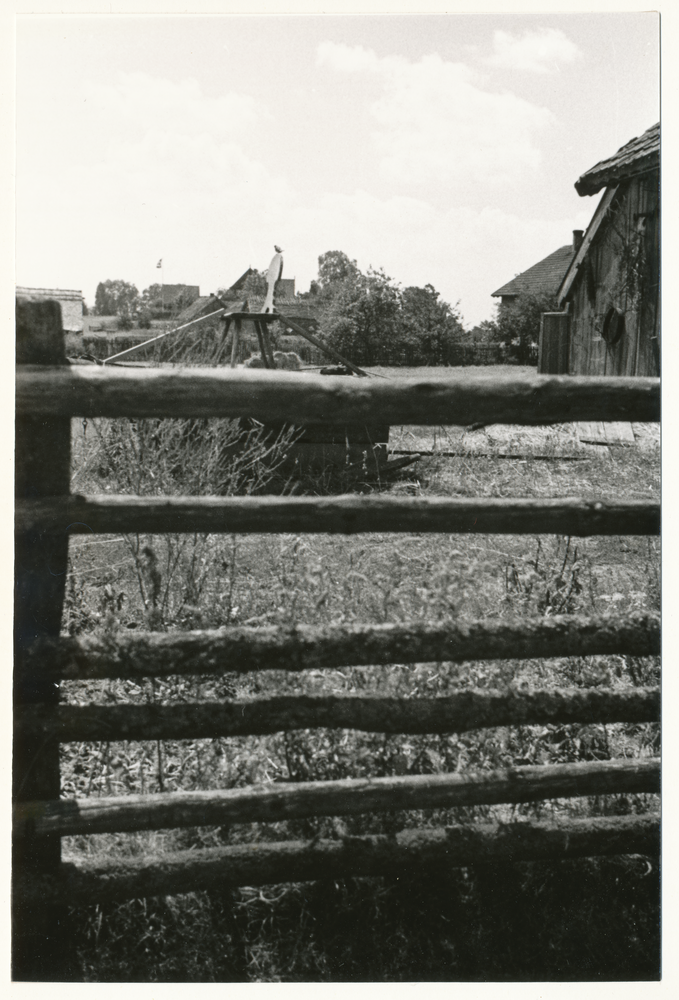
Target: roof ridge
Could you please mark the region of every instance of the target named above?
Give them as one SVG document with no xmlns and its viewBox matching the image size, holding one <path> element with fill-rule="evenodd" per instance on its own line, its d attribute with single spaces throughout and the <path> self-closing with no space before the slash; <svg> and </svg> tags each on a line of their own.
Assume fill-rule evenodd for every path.
<svg viewBox="0 0 679 1000">
<path fill-rule="evenodd" d="M 603 188 L 614 182 L 616 183 L 652 169 L 659 163 L 660 141 L 660 121 L 638 136 L 631 139 L 610 156 L 598 162 L 579 177 L 575 184 L 576 190 L 580 196 L 595 194 Z"/>
<path fill-rule="evenodd" d="M 490 297 L 496 297 L 540 292 L 556 293 L 570 264 L 575 251 L 571 243 L 562 246 L 523 271 L 492 293 Z"/>
</svg>

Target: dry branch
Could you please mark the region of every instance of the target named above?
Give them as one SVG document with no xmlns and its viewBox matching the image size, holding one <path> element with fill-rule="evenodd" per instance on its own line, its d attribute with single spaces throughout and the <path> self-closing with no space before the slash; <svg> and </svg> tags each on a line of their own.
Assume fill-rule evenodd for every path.
<svg viewBox="0 0 679 1000">
<path fill-rule="evenodd" d="M 392 663 L 459 662 L 486 659 L 510 659 L 615 654 L 646 656 L 660 653 L 660 624 L 658 615 L 636 614 L 626 618 L 565 616 L 510 622 L 434 623 L 274 627 L 232 627 L 211 631 L 93 635 L 40 640 L 30 647 L 25 666 L 32 671 L 46 671 L 63 678 L 106 678 L 244 672 L 265 669 L 305 670 Z"/>
<path fill-rule="evenodd" d="M 281 821 L 309 817 L 403 810 L 441 808 L 620 793 L 656 793 L 660 791 L 660 763 L 658 759 L 622 760 L 511 768 L 494 771 L 259 785 L 233 789 L 20 803 L 14 809 L 14 836 L 57 834 L 61 836 L 183 827 Z"/>
<path fill-rule="evenodd" d="M 394 836 L 347 837 L 337 841 L 256 843 L 197 851 L 182 851 L 151 859 L 137 858 L 100 863 L 63 863 L 60 875 L 42 879 L 28 879 L 22 888 L 25 895 L 40 904 L 51 898 L 67 899 L 71 905 L 88 905 L 98 902 L 174 894 L 246 885 L 251 886 L 361 876 L 377 876 L 420 872 L 424 866 L 434 872 L 491 861 L 514 862 L 634 853 L 656 856 L 660 847 L 659 816 L 651 814 L 645 816 L 596 818 L 555 823 L 531 821 L 503 824 L 403 831 Z"/>
<path fill-rule="evenodd" d="M 522 691 L 465 690 L 448 697 L 425 699 L 371 698 L 299 695 L 236 701 L 222 704 L 202 703 L 175 705 L 58 706 L 51 708 L 28 706 L 15 713 L 16 732 L 27 737 L 64 742 L 128 740 L 172 740 L 270 734 L 276 732 L 322 727 L 355 729 L 374 732 L 415 734 L 457 732 L 497 726 L 544 724 L 635 722 L 655 722 L 660 716 L 660 692 L 658 688 L 615 690 L 601 688 Z"/>
<path fill-rule="evenodd" d="M 649 501 L 600 501 L 566 498 L 548 500 L 428 497 L 346 496 L 328 497 L 188 497 L 153 498 L 107 495 L 56 497 L 18 502 L 16 514 L 18 530 L 40 530 L 56 534 L 125 533 L 317 533 L 418 532 L 456 533 L 600 535 L 657 535 L 660 528 L 660 505 Z"/>
<path fill-rule="evenodd" d="M 298 424 L 379 422 L 392 424 L 441 425 L 445 424 L 500 423 L 539 425 L 575 421 L 656 421 L 660 419 L 659 378 L 538 376 L 504 378 L 469 376 L 381 381 L 277 372 L 236 372 L 230 369 L 117 369 L 73 366 L 65 370 L 26 365 L 17 372 L 17 403 L 20 413 L 38 415 L 129 417 L 255 417 L 265 422 L 290 421 Z"/>
</svg>

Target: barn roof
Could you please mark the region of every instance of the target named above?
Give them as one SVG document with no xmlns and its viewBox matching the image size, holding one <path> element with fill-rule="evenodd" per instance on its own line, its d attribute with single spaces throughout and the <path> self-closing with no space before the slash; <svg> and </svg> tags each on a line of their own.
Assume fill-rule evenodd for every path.
<svg viewBox="0 0 679 1000">
<path fill-rule="evenodd" d="M 492 293 L 492 297 L 502 297 L 515 296 L 521 294 L 544 294 L 555 295 L 573 258 L 575 252 L 573 246 L 569 244 L 560 248 Z"/>
<path fill-rule="evenodd" d="M 176 320 L 179 324 L 190 322 L 200 317 L 225 307 L 225 303 L 217 296 L 212 294 L 201 296 L 179 314 Z"/>
<path fill-rule="evenodd" d="M 581 196 L 595 194 L 603 188 L 612 184 L 617 184 L 639 174 L 658 168 L 660 151 L 660 126 L 658 122 L 640 136 L 631 140 L 623 146 L 612 156 L 598 163 L 580 177 L 575 184 L 576 191 Z"/>
<path fill-rule="evenodd" d="M 53 299 L 66 301 L 70 300 L 77 301 L 83 299 L 83 294 L 81 290 L 67 289 L 43 288 L 38 288 L 22 286 L 16 286 L 16 294 L 23 298 L 49 299 Z"/>
<path fill-rule="evenodd" d="M 252 274 L 256 273 L 252 267 L 248 267 L 246 271 L 227 289 L 227 292 L 234 292 L 242 290 L 248 277 Z"/>
</svg>

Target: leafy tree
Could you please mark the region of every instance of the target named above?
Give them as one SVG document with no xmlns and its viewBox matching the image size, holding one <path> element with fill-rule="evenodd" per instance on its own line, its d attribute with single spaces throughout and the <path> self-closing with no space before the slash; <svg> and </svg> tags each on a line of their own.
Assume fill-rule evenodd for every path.
<svg viewBox="0 0 679 1000">
<path fill-rule="evenodd" d="M 135 313 L 139 303 L 139 293 L 135 285 L 122 280 L 109 280 L 98 284 L 95 295 L 95 306 L 94 311 L 96 315 L 103 316 L 119 315 L 124 314 L 131 316 Z"/>
<path fill-rule="evenodd" d="M 118 316 L 118 329 L 125 331 L 132 329 L 134 324 L 132 315 L 126 311 L 122 311 Z"/>
<path fill-rule="evenodd" d="M 451 346 L 465 340 L 465 333 L 458 310 L 440 299 L 439 293 L 430 283 L 421 288 L 413 286 L 405 288 L 402 294 L 402 312 L 403 338 L 410 348 L 415 364 L 447 364 Z"/>
<path fill-rule="evenodd" d="M 141 296 L 141 304 L 142 308 L 151 309 L 155 308 L 162 302 L 162 292 L 163 286 L 159 283 L 152 284 L 142 291 Z"/>
<path fill-rule="evenodd" d="M 440 300 L 439 294 L 431 285 L 403 289 L 380 269 L 369 268 L 366 274 L 361 272 L 356 263 L 341 251 L 331 251 L 319 257 L 318 282 L 312 282 L 309 295 L 315 302 L 322 332 L 331 345 L 359 364 L 374 364 L 378 362 L 401 364 L 446 364 L 451 345 L 458 342 L 464 333 L 457 309 Z"/>
<path fill-rule="evenodd" d="M 499 305 L 496 318 L 488 324 L 488 330 L 492 328 L 496 342 L 503 344 L 507 352 L 508 360 L 521 365 L 533 365 L 537 363 L 538 345 L 542 312 L 556 311 L 559 307 L 556 298 L 550 295 L 522 293 L 511 303 Z"/>
<path fill-rule="evenodd" d="M 484 320 L 467 332 L 467 339 L 471 342 L 481 343 L 489 345 L 501 344 L 501 335 L 496 322 L 492 320 Z"/>
<path fill-rule="evenodd" d="M 357 266 L 356 261 L 350 259 L 343 251 L 328 251 L 318 258 L 318 269 L 319 279 L 318 284 L 321 289 L 329 290 L 348 281 L 355 283 L 360 277 L 361 273 Z"/>
<path fill-rule="evenodd" d="M 323 301 L 321 327 L 330 344 L 359 364 L 369 364 L 386 358 L 393 341 L 399 337 L 401 318 L 401 292 L 383 272 L 370 269 L 366 275 L 350 268 L 340 277 L 341 271 L 333 269 L 331 280 L 322 279 L 320 296 Z"/>
</svg>

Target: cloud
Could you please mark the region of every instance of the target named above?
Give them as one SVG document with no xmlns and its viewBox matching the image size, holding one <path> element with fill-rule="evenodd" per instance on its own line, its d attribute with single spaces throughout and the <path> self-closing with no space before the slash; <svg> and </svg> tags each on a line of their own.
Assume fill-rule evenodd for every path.
<svg viewBox="0 0 679 1000">
<path fill-rule="evenodd" d="M 294 197 L 286 180 L 247 153 L 246 145 L 252 127 L 266 119 L 267 112 L 246 95 L 230 93 L 208 97 L 194 80 L 172 81 L 136 73 L 120 76 L 115 86 L 83 85 L 82 101 L 70 104 L 69 115 L 60 117 L 58 126 L 48 130 L 26 127 L 20 137 L 17 178 L 17 266 L 27 282 L 42 283 L 71 286 L 73 271 L 89 298 L 98 281 L 122 276 L 144 287 L 157 277 L 145 269 L 161 256 L 167 257 L 166 281 L 190 281 L 210 267 L 215 288 L 248 267 L 250 242 L 248 227 L 263 227 L 278 203 L 289 204 Z M 50 108 L 39 103 L 40 124 L 50 118 Z"/>
<path fill-rule="evenodd" d="M 281 174 L 275 153 L 263 160 L 253 153 L 249 135 L 267 112 L 239 94 L 208 97 L 191 80 L 178 83 L 134 73 L 108 88 L 85 86 L 81 104 L 71 103 L 46 136 L 42 126 L 54 111 L 37 98 L 33 117 L 22 117 L 17 184 L 17 280 L 22 284 L 82 288 L 91 303 L 98 282 L 112 277 L 133 281 L 141 290 L 159 278 L 154 264 L 163 257 L 166 281 L 200 284 L 205 293 L 230 283 L 249 266 L 266 268 L 276 241 L 286 249 L 286 271 L 303 290 L 316 275 L 318 255 L 330 249 L 343 249 L 363 267 L 382 267 L 403 285 L 432 283 L 452 304 L 460 299 L 464 322 L 475 323 L 493 312 L 490 292 L 567 241 L 572 228 L 584 228 L 589 218 L 545 221 L 498 209 L 469 207 L 458 187 L 442 208 L 427 198 L 386 191 L 384 184 L 354 192 L 310 191 Z M 359 74 L 369 71 L 382 91 L 370 112 L 379 129 L 383 169 L 421 177 L 436 171 L 445 178 L 467 178 L 473 186 L 485 165 L 462 147 L 480 144 L 495 171 L 499 156 L 505 156 L 513 171 L 525 172 L 532 161 L 531 135 L 544 119 L 528 105 L 514 114 L 513 125 L 525 122 L 518 149 L 497 118 L 504 104 L 478 88 L 470 69 L 431 57 L 414 64 L 402 59 L 382 60 L 368 50 L 334 46 L 326 50 L 326 58 Z M 456 145 L 453 166 L 445 158 L 453 135 L 466 137 Z M 476 102 L 472 109 L 457 108 L 450 92 Z"/>
<path fill-rule="evenodd" d="M 124 124 L 127 132 L 145 132 L 152 130 L 175 132 L 183 134 L 209 133 L 215 135 L 225 135 L 242 131 L 244 127 L 255 124 L 264 112 L 251 96 L 230 92 L 213 98 L 203 94 L 199 82 L 192 78 L 176 81 L 154 77 L 142 72 L 121 73 L 117 85 L 93 87 L 89 92 L 88 103 L 92 115 L 101 116 L 102 121 L 117 125 Z"/>
<path fill-rule="evenodd" d="M 380 157 L 380 172 L 385 180 L 405 184 L 453 184 L 470 183 L 498 185 L 510 184 L 537 170 L 541 163 L 541 151 L 535 140 L 536 135 L 553 120 L 550 112 L 509 92 L 494 92 L 483 88 L 474 70 L 465 64 L 445 61 L 438 55 L 425 56 L 416 63 L 394 56 L 380 58 L 371 50 L 327 42 L 318 47 L 318 65 L 346 74 L 370 74 L 381 84 L 382 94 L 368 109 L 377 126 L 373 138 Z"/>
<path fill-rule="evenodd" d="M 544 28 L 534 31 L 529 31 L 520 37 L 498 30 L 493 35 L 494 54 L 485 60 L 488 65 L 498 68 L 523 71 L 541 74 L 556 72 L 560 69 L 560 64 L 571 64 L 583 55 L 576 45 L 559 29 Z"/>
<path fill-rule="evenodd" d="M 346 72 L 379 71 L 380 61 L 374 51 L 360 46 L 351 47 L 340 43 L 324 42 L 319 44 L 317 51 L 317 65 L 322 66 L 326 65 L 336 70 Z M 397 61 L 393 57 L 383 62 L 392 62 Z"/>
</svg>

